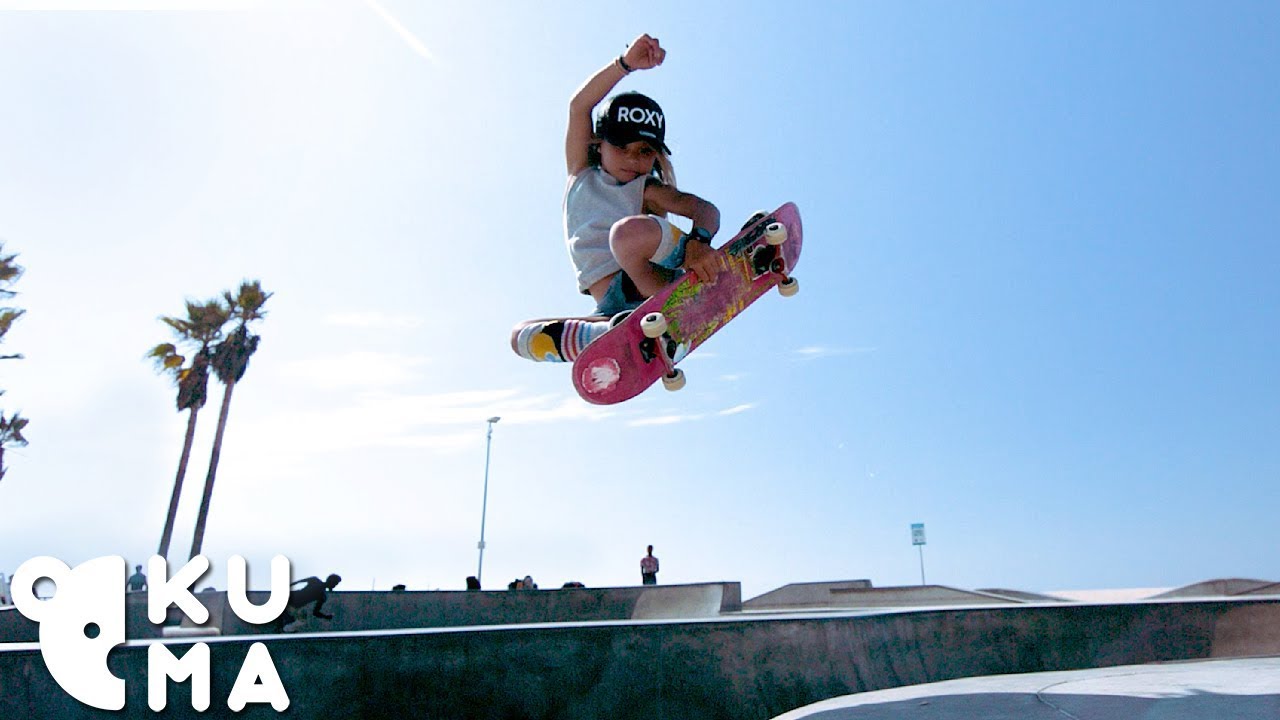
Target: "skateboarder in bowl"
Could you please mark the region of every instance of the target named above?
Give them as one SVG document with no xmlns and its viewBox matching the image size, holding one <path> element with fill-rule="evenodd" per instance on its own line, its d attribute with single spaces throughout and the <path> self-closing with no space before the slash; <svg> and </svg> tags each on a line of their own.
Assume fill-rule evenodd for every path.
<svg viewBox="0 0 1280 720">
<path fill-rule="evenodd" d="M 332 615 L 320 612 L 327 598 L 327 593 L 340 583 L 341 577 L 336 574 L 331 574 L 323 581 L 314 576 L 294 582 L 291 587 L 301 585 L 297 590 L 291 590 L 286 609 L 275 621 L 275 628 L 277 632 L 282 632 L 286 627 L 297 620 L 300 610 L 310 604 L 315 603 L 312 613 L 314 617 L 330 620 L 334 619 Z"/>
</svg>

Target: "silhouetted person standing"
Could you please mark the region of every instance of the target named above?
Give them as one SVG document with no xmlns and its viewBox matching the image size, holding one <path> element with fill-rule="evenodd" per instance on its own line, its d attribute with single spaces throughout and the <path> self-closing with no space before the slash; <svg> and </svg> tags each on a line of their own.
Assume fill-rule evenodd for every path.
<svg viewBox="0 0 1280 720">
<path fill-rule="evenodd" d="M 140 592 L 146 590 L 148 586 L 146 577 L 142 570 L 142 565 L 136 565 L 134 574 L 129 577 L 127 581 L 128 587 L 128 592 Z"/>
<path fill-rule="evenodd" d="M 659 560 L 653 553 L 653 545 L 647 546 L 647 555 L 641 559 L 640 566 L 642 577 L 642 583 L 645 585 L 656 585 L 657 581 L 656 577 L 659 570 Z"/>
</svg>

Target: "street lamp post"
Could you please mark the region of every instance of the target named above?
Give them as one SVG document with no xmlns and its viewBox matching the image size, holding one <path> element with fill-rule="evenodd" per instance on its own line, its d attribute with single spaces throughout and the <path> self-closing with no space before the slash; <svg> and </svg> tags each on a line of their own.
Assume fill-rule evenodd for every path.
<svg viewBox="0 0 1280 720">
<path fill-rule="evenodd" d="M 493 426 L 502 418 L 495 416 L 487 419 L 486 455 L 482 509 L 482 516 L 480 538 L 478 544 L 479 560 L 476 578 L 478 582 L 482 581 L 483 559 L 485 547 L 485 524 L 487 512 L 487 498 L 491 443 Z"/>
</svg>

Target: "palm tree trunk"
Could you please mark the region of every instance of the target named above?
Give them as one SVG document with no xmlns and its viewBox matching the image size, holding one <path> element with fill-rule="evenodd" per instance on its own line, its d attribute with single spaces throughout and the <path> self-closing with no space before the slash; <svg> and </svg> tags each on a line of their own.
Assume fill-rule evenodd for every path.
<svg viewBox="0 0 1280 720">
<path fill-rule="evenodd" d="M 232 380 L 226 384 L 211 456 L 189 558 L 194 558 L 201 553 L 205 531 L 221 449 L 232 395 L 236 382 Z"/>
<path fill-rule="evenodd" d="M 193 443 L 199 407 L 194 405 L 189 411 L 189 419 L 185 438 L 167 516 L 158 551 L 159 556 L 166 559 L 172 538 L 182 488 Z"/>
</svg>

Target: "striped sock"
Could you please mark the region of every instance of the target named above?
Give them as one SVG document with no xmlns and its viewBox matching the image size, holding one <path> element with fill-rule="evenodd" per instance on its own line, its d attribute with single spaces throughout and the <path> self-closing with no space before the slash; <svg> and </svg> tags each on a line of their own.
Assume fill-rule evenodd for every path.
<svg viewBox="0 0 1280 720">
<path fill-rule="evenodd" d="M 582 351 L 589 344 L 609 329 L 609 322 L 568 319 L 531 324 L 521 329 L 517 338 L 517 352 L 521 357 L 538 362 L 572 362 Z"/>
<path fill-rule="evenodd" d="M 565 320 L 561 339 L 561 353 L 566 361 L 572 361 L 591 343 L 610 329 L 610 322 L 604 321 Z"/>
</svg>

